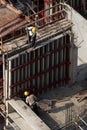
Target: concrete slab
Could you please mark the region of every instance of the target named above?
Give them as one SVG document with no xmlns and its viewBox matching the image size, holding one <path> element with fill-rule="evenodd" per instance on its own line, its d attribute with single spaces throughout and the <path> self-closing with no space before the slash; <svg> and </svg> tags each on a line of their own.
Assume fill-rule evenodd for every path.
<svg viewBox="0 0 87 130">
<path fill-rule="evenodd" d="M 21 130 L 33 130 L 29 124 L 29 123 L 26 122 L 18 113 L 14 112 L 12 113 L 10 113 L 9 116 L 15 123 L 19 128 Z"/>
</svg>

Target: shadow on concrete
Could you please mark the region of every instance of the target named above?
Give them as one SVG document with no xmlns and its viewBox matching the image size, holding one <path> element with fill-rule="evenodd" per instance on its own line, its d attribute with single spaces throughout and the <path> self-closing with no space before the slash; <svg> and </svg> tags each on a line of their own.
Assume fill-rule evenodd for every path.
<svg viewBox="0 0 87 130">
<path fill-rule="evenodd" d="M 77 68 L 77 82 L 86 81 L 87 81 L 87 64 L 81 64 L 83 65 L 79 65 Z"/>
<path fill-rule="evenodd" d="M 72 103 L 68 103 L 64 105 L 64 106 L 52 108 L 53 109 L 48 110 L 48 113 L 56 113 L 61 111 L 66 110 L 74 106 L 74 104 Z"/>
<path fill-rule="evenodd" d="M 39 114 L 38 115 L 48 126 L 51 130 L 56 130 L 60 128 L 58 124 L 55 120 L 50 117 L 52 116 L 48 116 L 50 115 L 45 111 L 41 109 L 39 109 Z"/>
</svg>

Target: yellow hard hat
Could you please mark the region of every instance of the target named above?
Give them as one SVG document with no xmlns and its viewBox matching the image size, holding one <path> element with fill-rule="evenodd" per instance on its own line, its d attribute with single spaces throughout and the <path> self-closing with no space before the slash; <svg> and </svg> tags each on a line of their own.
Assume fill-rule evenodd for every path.
<svg viewBox="0 0 87 130">
<path fill-rule="evenodd" d="M 28 96 L 29 94 L 28 90 L 27 92 L 26 90 L 24 93 L 24 96 Z"/>
<path fill-rule="evenodd" d="M 32 30 L 33 33 L 37 32 L 36 31 L 36 27 L 33 27 Z"/>
</svg>

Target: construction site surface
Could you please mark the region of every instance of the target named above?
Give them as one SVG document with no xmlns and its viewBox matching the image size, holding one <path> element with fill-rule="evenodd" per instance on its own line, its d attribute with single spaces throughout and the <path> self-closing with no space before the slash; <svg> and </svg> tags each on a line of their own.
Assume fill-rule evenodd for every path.
<svg viewBox="0 0 87 130">
<path fill-rule="evenodd" d="M 49 1 L 51 0 L 34 0 L 32 1 L 28 0 L 24 1 L 18 0 L 0 0 L 0 130 L 87 130 L 87 67 L 87 60 L 86 55 L 87 51 L 86 47 L 87 37 L 87 20 L 79 14 L 81 14 L 86 14 L 86 1 L 77 1 L 73 0 L 69 1 L 60 0 L 60 1 L 55 0 Z M 36 95 L 39 99 L 37 103 L 38 107 L 38 115 L 27 105 L 23 99 L 23 94 L 26 90 Z M 29 40 L 29 36 L 28 27 L 35 26 L 39 35 L 36 39 L 35 47 L 33 47 Z M 80 7 L 83 11 L 79 9 L 74 11 L 75 6 Z M 81 6 L 78 5 L 81 4 Z"/>
</svg>

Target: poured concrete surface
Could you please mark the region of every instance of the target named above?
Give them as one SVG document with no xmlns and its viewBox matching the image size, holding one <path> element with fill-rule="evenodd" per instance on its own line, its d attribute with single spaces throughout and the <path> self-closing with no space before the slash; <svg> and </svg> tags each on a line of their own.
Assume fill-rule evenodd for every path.
<svg viewBox="0 0 87 130">
<path fill-rule="evenodd" d="M 73 30 L 75 37 L 75 44 L 78 48 L 78 65 L 85 64 L 87 63 L 87 20 L 76 11 L 68 5 L 67 4 L 67 9 L 68 15 L 67 15 L 70 20 L 72 21 L 73 25 Z"/>
<path fill-rule="evenodd" d="M 74 116 L 80 115 L 83 117 L 81 118 L 87 119 L 87 99 L 82 100 L 84 101 L 78 102 L 77 99 L 76 100 L 75 95 L 83 90 L 87 90 L 87 80 L 82 76 L 85 74 L 85 69 L 86 69 L 83 64 L 81 67 L 82 68 L 77 68 L 81 70 L 80 71 L 78 74 L 77 81 L 73 85 L 64 87 L 60 87 L 60 86 L 57 88 L 53 89 L 53 88 L 44 93 L 40 96 L 41 101 L 46 104 L 48 104 L 48 108 L 47 105 L 45 108 L 42 104 L 41 107 L 42 111 L 40 111 L 40 115 L 41 119 L 43 119 L 46 123 L 47 121 L 48 126 L 54 130 L 56 130 L 60 127 L 66 124 L 67 121 L 70 120 L 72 120 Z M 69 115 L 70 115 L 70 119 L 69 120 Z M 78 79 L 80 76 L 80 80 Z M 83 75 L 82 74 L 83 71 Z"/>
</svg>

